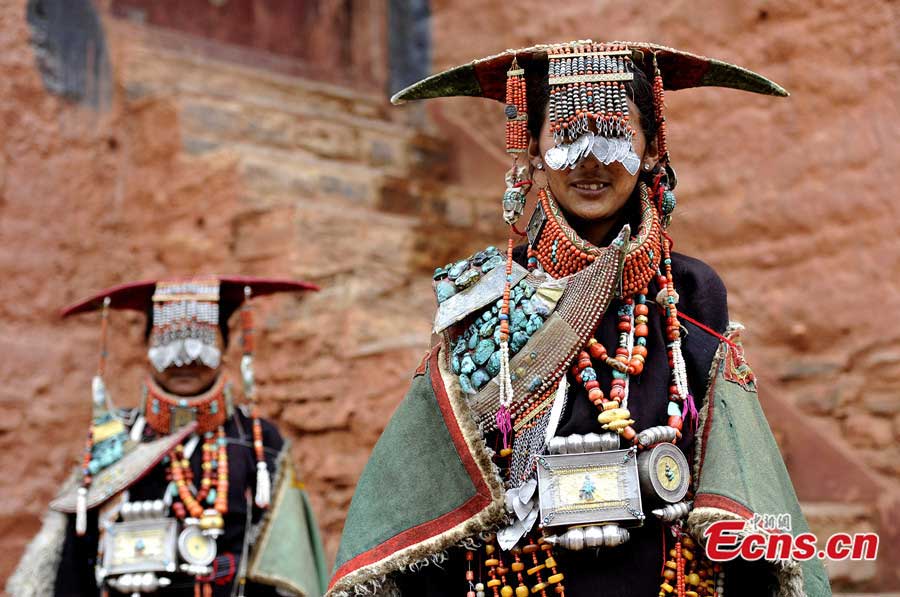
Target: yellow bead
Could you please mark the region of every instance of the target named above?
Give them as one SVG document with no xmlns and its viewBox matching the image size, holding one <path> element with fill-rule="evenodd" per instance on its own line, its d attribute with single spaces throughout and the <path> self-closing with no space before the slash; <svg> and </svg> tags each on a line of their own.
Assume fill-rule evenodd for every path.
<svg viewBox="0 0 900 597">
<path fill-rule="evenodd" d="M 515 593 L 516 597 L 528 597 L 529 595 L 529 591 L 527 587 L 523 585 L 519 585 L 515 590 Z"/>
<path fill-rule="evenodd" d="M 694 559 L 694 556 L 692 551 L 688 549 L 682 549 L 682 555 L 685 559 L 690 561 Z"/>
<path fill-rule="evenodd" d="M 520 572 L 525 569 L 523 568 L 525 567 L 523 563 L 519 562 L 516 562 L 512 563 L 511 568 L 514 572 Z"/>
<path fill-rule="evenodd" d="M 543 570 L 546 567 L 542 564 L 540 564 L 528 569 L 527 574 L 529 575 L 533 575 Z"/>
<path fill-rule="evenodd" d="M 560 582 L 564 579 L 564 575 L 562 573 L 558 573 L 558 574 L 551 575 L 547 580 L 548 583 L 553 584 L 557 584 Z"/>
<path fill-rule="evenodd" d="M 663 583 L 660 588 L 666 593 L 672 593 L 674 589 L 671 585 L 667 583 Z"/>
<path fill-rule="evenodd" d="M 667 568 L 669 568 L 673 570 L 677 570 L 677 565 L 675 561 L 669 560 L 670 561 L 666 561 L 665 566 Z"/>
<path fill-rule="evenodd" d="M 619 408 L 620 405 L 618 401 L 614 400 L 611 400 L 603 404 L 603 410 L 606 411 L 615 409 Z"/>
<path fill-rule="evenodd" d="M 700 581 L 699 575 L 695 573 L 690 573 L 692 574 L 687 575 L 686 580 L 687 583 L 694 586 L 699 585 Z"/>
<path fill-rule="evenodd" d="M 513 597 L 514 593 L 513 588 L 507 585 L 502 587 L 500 591 L 501 597 Z"/>
<path fill-rule="evenodd" d="M 499 564 L 499 560 L 494 558 L 490 558 L 490 559 L 485 560 L 484 564 L 488 567 L 492 567 L 500 565 Z"/>
<path fill-rule="evenodd" d="M 485 547 L 485 551 L 487 555 L 490 555 L 494 553 L 495 549 L 496 548 L 492 545 L 486 545 Z"/>
<path fill-rule="evenodd" d="M 493 579 L 488 581 L 487 586 L 492 588 L 493 587 L 497 587 L 501 585 L 503 583 L 498 579 Z"/>
<path fill-rule="evenodd" d="M 685 593 L 685 597 L 698 597 L 698 593 L 694 591 L 686 591 Z"/>
<path fill-rule="evenodd" d="M 504 458 L 509 456 L 513 453 L 511 448 L 504 448 L 499 451 L 500 456 Z"/>
<path fill-rule="evenodd" d="M 554 568 L 558 565 L 553 557 L 548 557 L 545 562 L 546 567 L 549 568 Z"/>
<path fill-rule="evenodd" d="M 531 593 L 535 594 L 540 592 L 546 589 L 548 585 L 545 583 L 541 582 L 534 585 L 531 589 Z"/>
<path fill-rule="evenodd" d="M 618 409 L 605 410 L 598 415 L 598 422 L 602 424 L 609 423 L 616 420 L 627 419 L 630 417 L 630 412 L 624 408 L 616 408 Z"/>
</svg>

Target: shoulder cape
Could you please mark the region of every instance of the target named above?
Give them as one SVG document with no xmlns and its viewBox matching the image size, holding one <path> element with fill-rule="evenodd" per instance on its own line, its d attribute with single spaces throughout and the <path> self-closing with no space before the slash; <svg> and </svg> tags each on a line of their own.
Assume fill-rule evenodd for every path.
<svg viewBox="0 0 900 597">
<path fill-rule="evenodd" d="M 755 378 L 744 358 L 740 337 L 742 326 L 731 324 L 727 333 L 728 342 L 721 343 L 712 363 L 707 397 L 700 411 L 700 424 L 695 447 L 694 480 L 696 491 L 693 509 L 688 518 L 688 529 L 701 544 L 705 544 L 704 530 L 716 520 L 750 520 L 756 515 L 791 514 L 791 535 L 809 532 L 807 521 L 803 515 L 786 467 L 758 399 Z M 790 560 L 772 562 L 779 584 L 779 597 L 830 597 L 831 593 L 828 577 L 821 560 L 814 559 L 802 562 Z"/>
<path fill-rule="evenodd" d="M 376 445 L 360 479 L 349 510 L 327 597 L 376 594 L 391 574 L 441 557 L 443 551 L 497 527 L 504 516 L 504 496 L 501 482 L 456 379 L 448 369 L 441 345 L 431 349 L 416 372 L 409 390 Z M 719 519 L 749 519 L 755 514 L 791 514 L 794 534 L 809 531 L 781 456 L 757 398 L 753 375 L 743 358 L 738 326 L 731 326 L 727 342 L 722 342 L 710 370 L 711 381 L 701 413 L 702 436 L 698 437 L 694 468 L 695 508 L 689 519 L 689 530 L 700 542 L 707 524 Z M 780 597 L 823 597 L 832 595 L 822 562 L 814 561 L 776 563 Z"/>
</svg>

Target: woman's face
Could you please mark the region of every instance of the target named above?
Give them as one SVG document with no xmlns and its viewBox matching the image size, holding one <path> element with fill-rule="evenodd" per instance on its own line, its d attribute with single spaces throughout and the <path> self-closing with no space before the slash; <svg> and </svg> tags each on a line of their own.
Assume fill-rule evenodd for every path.
<svg viewBox="0 0 900 597">
<path fill-rule="evenodd" d="M 215 368 L 211 368 L 199 362 L 195 362 L 187 365 L 179 366 L 173 365 L 160 372 L 150 364 L 150 370 L 154 380 L 161 388 L 173 394 L 186 397 L 198 395 L 211 387 L 221 372 L 222 364 Z M 224 344 L 221 333 L 216 331 L 216 344 L 224 354 Z"/>
<path fill-rule="evenodd" d="M 649 147 L 639 121 L 633 122 L 635 133 L 633 139 L 634 152 L 641 158 L 641 165 L 635 174 L 631 175 L 620 162 L 614 162 L 607 166 L 590 154 L 573 168 L 554 170 L 548 167 L 543 161 L 544 152 L 555 146 L 549 120 L 545 116 L 539 140 L 532 139 L 528 150 L 533 167 L 542 162 L 551 192 L 568 218 L 594 224 L 604 220 L 613 220 L 626 204 L 634 189 L 640 172 L 646 164 L 656 165 L 657 160 L 655 140 Z M 637 107 L 628 99 L 630 114 L 639 115 Z"/>
</svg>

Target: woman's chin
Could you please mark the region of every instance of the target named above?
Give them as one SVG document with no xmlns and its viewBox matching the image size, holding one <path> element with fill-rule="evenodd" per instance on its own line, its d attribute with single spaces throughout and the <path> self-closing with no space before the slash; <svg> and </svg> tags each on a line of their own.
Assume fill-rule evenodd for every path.
<svg viewBox="0 0 900 597">
<path fill-rule="evenodd" d="M 564 208 L 569 216 L 586 223 L 596 222 L 608 219 L 615 215 L 616 211 L 610 208 L 609 203 L 603 200 L 589 201 L 580 200 L 575 202 L 569 207 Z"/>
<path fill-rule="evenodd" d="M 167 383 L 167 388 L 169 392 L 180 395 L 188 396 L 200 393 L 202 389 L 195 380 L 180 382 L 176 380 L 172 380 Z"/>
<path fill-rule="evenodd" d="M 627 201 L 627 197 L 624 201 L 618 202 L 611 188 L 605 188 L 598 190 L 583 190 L 570 187 L 564 197 L 557 197 L 557 201 L 567 216 L 576 218 L 585 222 L 591 222 L 608 219 L 614 216 Z"/>
</svg>

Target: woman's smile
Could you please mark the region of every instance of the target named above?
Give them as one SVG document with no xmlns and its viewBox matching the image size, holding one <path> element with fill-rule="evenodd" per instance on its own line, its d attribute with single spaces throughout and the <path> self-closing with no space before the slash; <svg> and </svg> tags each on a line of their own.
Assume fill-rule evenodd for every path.
<svg viewBox="0 0 900 597">
<path fill-rule="evenodd" d="M 603 198 L 611 187 L 610 181 L 597 174 L 586 174 L 576 170 L 569 174 L 569 187 L 576 193 L 584 199 L 595 200 Z"/>
</svg>

